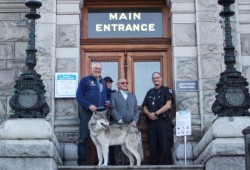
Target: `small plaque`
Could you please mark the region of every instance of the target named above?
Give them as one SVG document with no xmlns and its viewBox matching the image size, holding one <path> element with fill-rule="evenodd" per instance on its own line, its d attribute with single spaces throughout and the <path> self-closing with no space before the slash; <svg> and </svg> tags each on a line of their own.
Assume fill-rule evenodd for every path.
<svg viewBox="0 0 250 170">
<path fill-rule="evenodd" d="M 73 98 L 75 97 L 78 84 L 78 74 L 76 73 L 56 73 L 55 76 L 55 97 L 62 98 Z"/>
<path fill-rule="evenodd" d="M 190 81 L 192 80 L 188 81 L 181 81 L 177 80 L 176 82 L 175 80 L 175 91 L 198 91 L 198 81 Z"/>
</svg>

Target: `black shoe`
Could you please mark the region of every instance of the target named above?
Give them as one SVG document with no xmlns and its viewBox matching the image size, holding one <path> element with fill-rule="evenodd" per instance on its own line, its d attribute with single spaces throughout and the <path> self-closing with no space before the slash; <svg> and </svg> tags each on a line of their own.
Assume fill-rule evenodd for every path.
<svg viewBox="0 0 250 170">
<path fill-rule="evenodd" d="M 89 165 L 85 162 L 77 162 L 79 166 L 86 166 Z"/>
</svg>

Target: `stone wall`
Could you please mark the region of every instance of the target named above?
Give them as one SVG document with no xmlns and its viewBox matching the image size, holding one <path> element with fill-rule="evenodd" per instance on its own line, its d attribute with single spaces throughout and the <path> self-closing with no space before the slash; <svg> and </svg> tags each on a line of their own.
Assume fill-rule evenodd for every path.
<svg viewBox="0 0 250 170">
<path fill-rule="evenodd" d="M 56 42 L 55 73 L 71 72 L 75 72 L 79 73 L 80 59 L 80 25 L 81 15 L 82 1 L 78 0 L 65 1 L 63 0 L 58 0 L 56 5 L 57 9 L 56 24 Z M 75 98 L 55 98 L 55 122 L 54 126 L 56 135 L 61 145 L 63 155 L 64 165 L 76 165 L 77 155 L 77 145 L 76 145 L 78 138 L 79 126 L 78 110 L 78 106 Z"/>
<path fill-rule="evenodd" d="M 203 0 L 197 1 L 196 8 L 196 17 L 197 23 L 196 21 L 197 35 L 197 45 L 199 68 L 199 79 L 201 102 L 201 119 L 202 125 L 201 129 L 205 128 L 206 130 L 210 125 L 214 117 L 211 108 L 215 98 L 215 91 L 214 91 L 216 83 L 219 81 L 219 76 L 222 71 L 222 67 L 223 59 L 221 55 L 222 53 L 222 45 L 223 39 L 221 29 L 219 13 L 219 6 L 216 0 L 210 0 L 208 1 Z"/>
<path fill-rule="evenodd" d="M 56 64 L 55 68 L 55 72 L 79 72 L 80 50 L 80 18 L 81 10 L 80 12 L 82 6 L 81 1 L 74 0 L 72 1 L 68 1 L 59 0 L 57 3 L 57 9 L 56 32 L 56 56 L 55 60 Z M 76 100 L 73 98 L 68 98 L 64 99 L 56 98 L 55 101 L 55 131 L 59 141 L 63 143 L 76 143 L 78 138 L 78 109 Z"/>
<path fill-rule="evenodd" d="M 0 120 L 4 120 L 11 111 L 8 102 L 14 91 L 15 81 L 22 72 L 23 67 L 25 62 L 26 55 L 25 50 L 27 48 L 28 34 L 28 30 L 26 25 L 26 21 L 23 16 L 28 10 L 24 4 L 24 0 L 19 0 L 15 1 L 15 4 L 9 4 L 13 1 L 9 0 L 2 0 L 0 3 Z"/>
<path fill-rule="evenodd" d="M 242 72 L 245 78 L 247 78 L 248 82 L 250 81 L 250 59 L 249 61 L 250 55 L 250 2 L 247 0 L 239 0 L 237 10 L 238 8 L 238 18 L 237 18 L 239 22 L 239 33 L 240 31 L 239 37 L 240 41 L 239 45 L 240 47 L 239 54 L 241 57 L 240 59 L 242 67 Z"/>
<path fill-rule="evenodd" d="M 215 89 L 216 85 L 219 81 L 220 74 L 225 68 L 223 55 L 222 57 L 223 49 L 224 35 L 223 22 L 219 16 L 222 6 L 218 5 L 217 0 L 208 0 L 192 1 L 178 1 L 172 0 L 171 13 L 172 11 L 173 55 L 175 72 L 174 76 L 176 80 L 199 80 L 199 92 L 176 92 L 177 104 L 177 110 L 181 110 L 190 109 L 192 113 L 192 135 L 187 137 L 188 141 L 187 146 L 187 155 L 188 163 L 191 164 L 196 157 L 193 151 L 200 139 L 211 125 L 216 118 L 212 112 L 211 107 L 215 99 Z M 230 7 L 236 13 L 231 19 L 233 42 L 237 52 L 236 61 L 236 67 L 249 80 L 249 56 L 247 52 L 249 48 L 249 23 L 250 3 L 245 0 L 243 1 L 238 1 Z M 175 141 L 174 152 L 176 164 L 183 164 L 184 152 L 183 137 L 178 137 Z M 191 24 L 195 24 L 192 30 Z M 186 38 L 189 37 L 189 42 Z"/>
<path fill-rule="evenodd" d="M 192 126 L 194 131 L 198 130 L 202 130 L 206 131 L 210 126 L 212 121 L 216 118 L 211 111 L 211 107 L 215 99 L 215 88 L 217 83 L 219 82 L 220 74 L 225 68 L 224 59 L 222 55 L 223 51 L 224 35 L 224 23 L 219 14 L 222 8 L 218 3 L 217 0 L 181 1 L 172 0 L 170 5 L 172 16 L 172 35 L 174 75 L 174 80 L 198 80 L 199 84 L 199 92 L 193 92 L 186 91 L 182 92 L 176 92 L 177 110 L 181 110 L 190 109 L 192 113 Z M 235 12 L 235 16 L 231 17 L 232 34 L 233 38 L 233 44 L 236 49 L 236 68 L 241 71 L 246 78 L 249 78 L 249 56 L 248 54 L 250 41 L 249 40 L 249 22 L 250 4 L 245 0 L 238 1 L 230 7 Z"/>
</svg>

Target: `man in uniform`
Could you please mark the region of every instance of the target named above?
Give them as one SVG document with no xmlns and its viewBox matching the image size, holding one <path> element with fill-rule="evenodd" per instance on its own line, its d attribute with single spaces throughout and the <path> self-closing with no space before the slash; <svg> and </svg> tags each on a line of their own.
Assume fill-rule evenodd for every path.
<svg viewBox="0 0 250 170">
<path fill-rule="evenodd" d="M 162 85 L 162 78 L 160 72 L 154 72 L 152 75 L 152 81 L 154 85 L 154 88 L 150 89 L 147 93 L 145 97 L 142 105 L 144 113 L 147 115 L 148 125 L 148 134 L 150 154 L 150 164 L 153 165 L 163 164 L 164 165 L 172 165 L 172 155 L 171 151 L 173 136 L 173 132 L 171 120 L 171 108 L 173 97 L 173 93 L 171 89 Z M 159 155 L 158 151 L 162 151 L 162 160 L 157 156 Z"/>
</svg>

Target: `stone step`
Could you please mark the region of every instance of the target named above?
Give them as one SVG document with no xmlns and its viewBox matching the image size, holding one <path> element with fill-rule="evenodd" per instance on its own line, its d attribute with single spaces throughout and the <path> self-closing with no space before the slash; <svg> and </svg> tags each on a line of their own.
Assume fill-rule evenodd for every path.
<svg viewBox="0 0 250 170">
<path fill-rule="evenodd" d="M 59 166 L 58 170 L 105 170 L 123 170 L 127 169 L 132 170 L 168 170 L 205 170 L 204 165 L 144 165 L 140 166 Z"/>
</svg>

